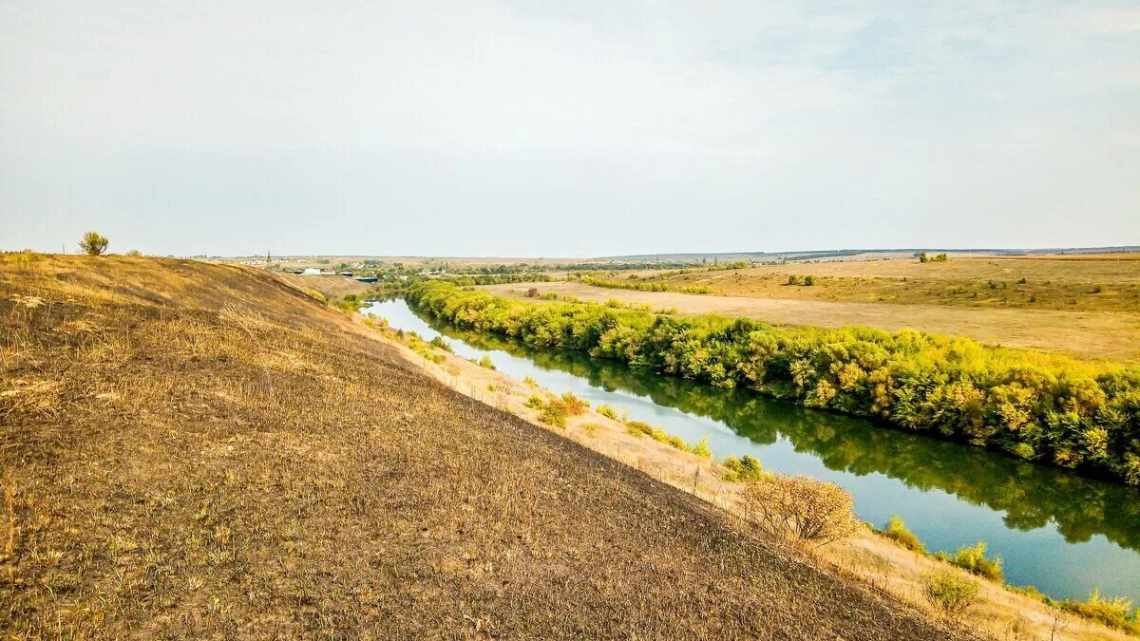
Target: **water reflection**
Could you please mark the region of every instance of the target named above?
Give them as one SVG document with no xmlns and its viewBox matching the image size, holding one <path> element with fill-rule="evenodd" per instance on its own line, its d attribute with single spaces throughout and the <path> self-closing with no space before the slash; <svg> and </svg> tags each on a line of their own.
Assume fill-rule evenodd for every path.
<svg viewBox="0 0 1140 641">
<path fill-rule="evenodd" d="M 768 468 L 790 473 L 802 473 L 840 483 L 854 494 L 860 517 L 881 524 L 891 513 L 900 513 L 933 549 L 951 549 L 983 538 L 1006 562 L 1008 579 L 1015 583 L 1032 583 L 1054 596 L 1085 597 L 1092 588 L 1140 599 L 1140 493 L 1132 488 L 1084 478 L 957 444 L 875 426 L 870 421 L 810 410 L 742 391 L 726 391 L 576 354 L 533 350 L 517 342 L 466 331 L 415 316 L 401 300 L 376 308 L 396 326 L 416 330 L 429 338 L 437 332 L 450 338 L 460 356 L 477 357 L 490 352 L 498 367 L 513 376 L 533 375 L 541 384 L 557 391 L 572 391 L 595 403 L 606 402 L 689 440 L 707 437 L 716 456 L 753 454 Z"/>
</svg>

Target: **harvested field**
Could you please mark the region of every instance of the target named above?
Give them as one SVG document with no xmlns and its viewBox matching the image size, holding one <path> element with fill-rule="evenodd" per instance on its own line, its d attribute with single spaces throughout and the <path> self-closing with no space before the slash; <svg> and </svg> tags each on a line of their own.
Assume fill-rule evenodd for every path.
<svg viewBox="0 0 1140 641">
<path fill-rule="evenodd" d="M 630 283 L 658 283 L 675 290 L 688 287 L 706 288 L 713 294 L 722 295 L 836 302 L 945 305 L 981 308 L 1018 308 L 1030 310 L 1106 311 L 1140 313 L 1140 253 L 1011 257 L 952 255 L 948 261 L 921 263 L 913 258 L 830 261 L 759 266 L 745 269 L 708 271 L 699 269 L 682 272 L 640 272 L 634 280 L 627 274 L 615 274 L 610 279 Z M 813 286 L 788 285 L 788 278 L 813 276 Z"/>
<path fill-rule="evenodd" d="M 668 309 L 683 314 L 712 314 L 730 317 L 749 317 L 775 324 L 819 326 L 824 327 L 865 326 L 888 330 L 911 328 L 938 334 L 966 336 L 990 345 L 1056 351 L 1082 358 L 1115 360 L 1129 362 L 1140 360 L 1140 314 L 1128 313 L 957 307 L 947 305 L 831 302 L 815 300 L 686 294 L 670 292 L 647 292 L 596 287 L 573 282 L 493 285 L 483 289 L 502 295 L 524 298 L 527 289 L 534 287 L 540 294 L 553 293 L 594 302 L 613 300 L 650 306 L 653 310 Z"/>
<path fill-rule="evenodd" d="M 939 626 L 908 607 L 823 572 L 743 530 L 724 512 L 572 442 L 453 392 L 414 369 L 391 348 L 271 275 L 249 269 L 171 260 L 7 255 L 0 266 L 0 368 L 0 459 L 4 499 L 0 511 L 0 631 L 12 638 L 294 638 L 953 639 L 966 634 Z"/>
</svg>

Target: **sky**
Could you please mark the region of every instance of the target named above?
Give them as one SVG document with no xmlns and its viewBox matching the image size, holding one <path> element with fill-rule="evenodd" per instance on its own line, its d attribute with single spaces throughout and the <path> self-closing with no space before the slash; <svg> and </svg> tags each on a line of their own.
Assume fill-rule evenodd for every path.
<svg viewBox="0 0 1140 641">
<path fill-rule="evenodd" d="M 83 231 L 96 229 L 111 239 L 111 251 L 178 255 L 333 254 L 555 257 L 648 253 L 914 247 L 1054 247 L 1140 244 L 1140 3 L 1132 2 L 701 2 L 341 1 L 0 0 L 0 249 L 73 250 Z"/>
</svg>

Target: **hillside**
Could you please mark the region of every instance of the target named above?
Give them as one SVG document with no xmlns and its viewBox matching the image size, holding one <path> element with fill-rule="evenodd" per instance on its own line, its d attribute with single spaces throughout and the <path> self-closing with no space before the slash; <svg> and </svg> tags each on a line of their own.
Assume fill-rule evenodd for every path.
<svg viewBox="0 0 1140 641">
<path fill-rule="evenodd" d="M 9 255 L 0 263 L 0 421 L 0 464 L 4 498 L 0 512 L 0 629 L 5 637 L 328 638 L 948 639 L 964 635 L 929 623 L 914 611 L 824 573 L 746 533 L 726 513 L 569 441 L 451 391 L 417 371 L 390 347 L 283 282 L 253 269 L 173 260 Z"/>
</svg>

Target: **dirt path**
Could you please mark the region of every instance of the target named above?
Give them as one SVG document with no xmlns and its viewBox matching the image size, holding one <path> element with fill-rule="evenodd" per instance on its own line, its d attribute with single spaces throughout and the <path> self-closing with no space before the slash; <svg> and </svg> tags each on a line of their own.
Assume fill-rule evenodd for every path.
<svg viewBox="0 0 1140 641">
<path fill-rule="evenodd" d="M 603 302 L 612 299 L 649 306 L 654 309 L 673 309 L 682 314 L 708 314 L 749 317 L 775 324 L 822 326 L 826 327 L 867 326 L 887 330 L 911 328 L 939 334 L 968 336 L 985 344 L 1058 351 L 1083 358 L 1106 359 L 1133 362 L 1140 360 L 1140 316 L 1124 313 L 1010 309 L 980 309 L 945 306 L 830 302 L 653 292 L 599 288 L 579 283 L 551 282 L 551 283 L 495 285 L 483 288 L 494 293 L 522 298 L 527 288 L 534 287 L 541 293 L 554 292 L 588 301 Z"/>
</svg>

